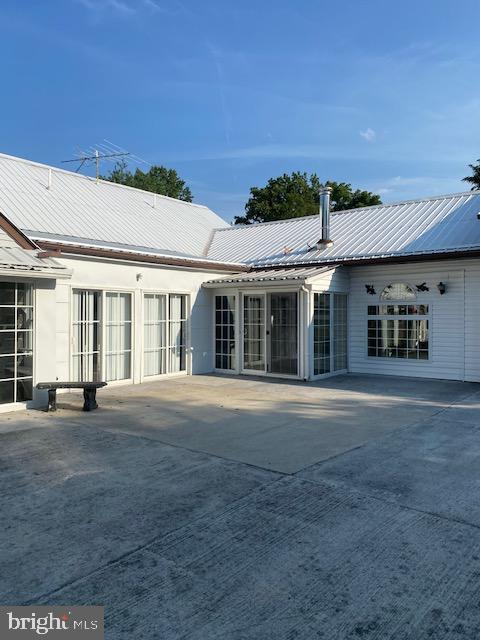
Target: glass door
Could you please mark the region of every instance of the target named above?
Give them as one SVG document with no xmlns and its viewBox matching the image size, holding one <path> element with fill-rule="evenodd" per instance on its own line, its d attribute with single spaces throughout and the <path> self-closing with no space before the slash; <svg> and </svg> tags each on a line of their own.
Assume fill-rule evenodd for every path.
<svg viewBox="0 0 480 640">
<path fill-rule="evenodd" d="M 269 293 L 269 326 L 267 332 L 269 339 L 269 365 L 266 370 L 272 373 L 286 375 L 298 375 L 298 325 L 297 292 Z"/>
<path fill-rule="evenodd" d="M 169 361 L 169 373 L 178 373 L 186 370 L 187 321 L 187 300 L 186 295 L 178 294 L 169 294 L 169 350 L 170 354 Z"/>
<path fill-rule="evenodd" d="M 144 376 L 153 376 L 167 373 L 167 296 L 164 294 L 144 294 Z"/>
<path fill-rule="evenodd" d="M 347 370 L 347 294 L 319 293 L 314 293 L 313 340 L 313 375 L 318 377 L 336 372 Z"/>
<path fill-rule="evenodd" d="M 266 372 L 266 328 L 265 317 L 266 313 L 265 298 L 265 294 L 261 293 L 259 294 L 243 294 L 243 328 L 244 332 L 243 347 L 243 370 L 254 372 Z"/>
<path fill-rule="evenodd" d="M 73 318 L 72 337 L 73 341 L 72 348 L 72 377 L 74 381 L 100 381 L 101 373 L 101 292 L 86 290 L 73 290 Z"/>
<path fill-rule="evenodd" d="M 131 379 L 132 329 L 132 313 L 131 294 L 118 292 L 106 292 L 105 327 L 106 334 L 105 345 L 106 379 L 108 381 Z"/>
</svg>

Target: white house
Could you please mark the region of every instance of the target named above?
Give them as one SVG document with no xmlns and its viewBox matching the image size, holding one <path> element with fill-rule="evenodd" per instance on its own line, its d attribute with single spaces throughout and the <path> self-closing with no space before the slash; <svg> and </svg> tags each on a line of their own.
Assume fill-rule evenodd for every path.
<svg viewBox="0 0 480 640">
<path fill-rule="evenodd" d="M 0 403 L 3 410 L 44 403 L 43 392 L 34 389 L 38 382 L 72 380 L 107 380 L 110 384 L 137 383 L 163 377 L 218 371 L 313 380 L 345 371 L 480 381 L 480 193 L 472 192 L 329 214 L 329 193 L 322 194 L 320 214 L 271 223 L 232 227 L 207 208 L 0 154 Z"/>
</svg>

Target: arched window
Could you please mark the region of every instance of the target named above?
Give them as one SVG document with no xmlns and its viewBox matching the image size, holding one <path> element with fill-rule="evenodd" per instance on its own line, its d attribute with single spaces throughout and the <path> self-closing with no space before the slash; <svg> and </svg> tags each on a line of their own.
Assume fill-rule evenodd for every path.
<svg viewBox="0 0 480 640">
<path fill-rule="evenodd" d="M 383 289 L 380 295 L 380 304 L 368 305 L 368 356 L 387 358 L 415 360 L 429 360 L 429 325 L 430 321 L 429 304 L 417 303 L 415 290 L 407 283 L 392 283 Z"/>
<path fill-rule="evenodd" d="M 393 300 L 397 301 L 404 300 L 416 300 L 416 295 L 412 287 L 405 283 L 393 283 L 386 286 L 383 290 L 380 295 L 380 300 Z"/>
</svg>

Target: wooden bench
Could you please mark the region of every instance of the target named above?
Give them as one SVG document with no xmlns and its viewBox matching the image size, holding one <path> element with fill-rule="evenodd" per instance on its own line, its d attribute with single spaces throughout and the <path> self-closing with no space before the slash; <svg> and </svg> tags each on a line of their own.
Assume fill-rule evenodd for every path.
<svg viewBox="0 0 480 640">
<path fill-rule="evenodd" d="M 48 403 L 46 411 L 56 411 L 56 395 L 57 389 L 83 389 L 84 402 L 83 411 L 92 411 L 98 407 L 96 400 L 96 390 L 107 385 L 107 382 L 43 382 L 36 385 L 38 389 L 48 389 Z"/>
</svg>

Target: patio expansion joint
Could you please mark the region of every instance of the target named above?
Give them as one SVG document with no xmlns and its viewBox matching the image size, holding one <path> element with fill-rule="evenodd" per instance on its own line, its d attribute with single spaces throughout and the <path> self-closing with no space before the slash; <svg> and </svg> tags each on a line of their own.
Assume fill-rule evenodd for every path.
<svg viewBox="0 0 480 640">
<path fill-rule="evenodd" d="M 336 482 L 328 478 L 321 478 L 314 480 L 298 475 L 298 479 L 314 485 L 326 485 L 334 489 L 349 492 L 364 497 L 405 510 L 432 517 L 438 520 L 465 526 L 480 531 L 480 525 L 458 518 L 440 513 L 423 509 L 380 496 L 376 494 L 347 485 L 340 482 Z"/>
<path fill-rule="evenodd" d="M 150 548 L 161 540 L 171 536 L 205 519 L 213 516 L 217 517 L 236 509 L 241 503 L 250 498 L 251 494 L 268 487 L 284 479 L 283 474 L 276 474 L 279 476 L 259 486 L 225 506 L 219 512 L 205 513 L 190 520 L 186 523 L 180 526 L 164 532 L 133 548 L 81 576 L 65 582 L 51 591 L 39 595 L 34 598 L 24 602 L 25 607 L 40 603 L 44 600 L 59 593 L 64 589 L 84 581 L 110 567 L 113 567 L 129 557 L 133 556 L 137 553 L 145 551 L 155 554 Z"/>
<path fill-rule="evenodd" d="M 457 405 L 480 394 L 476 391 L 450 403 L 442 406 L 432 413 L 424 418 L 403 425 L 397 428 L 393 431 L 370 441 L 366 441 L 349 449 L 342 451 L 319 461 L 311 463 L 291 474 L 296 475 L 314 467 L 319 467 L 321 465 L 348 454 L 352 452 L 363 448 L 375 442 L 386 440 L 395 436 L 399 432 L 421 426 L 424 423 L 448 411 Z M 470 426 L 480 427 L 480 424 L 476 424 L 472 422 Z"/>
<path fill-rule="evenodd" d="M 203 449 L 188 447 L 179 444 L 173 443 L 157 438 L 152 438 L 143 434 L 133 433 L 126 431 L 121 431 L 117 428 L 108 428 L 97 425 L 91 426 L 73 419 L 68 423 L 77 427 L 83 427 L 103 432 L 119 434 L 126 437 L 130 437 L 142 439 L 148 442 L 152 442 L 177 449 L 187 451 L 191 453 L 201 454 L 232 464 L 237 464 L 248 467 L 253 469 L 265 471 L 273 474 L 277 474 L 283 476 L 292 476 L 297 472 L 286 472 L 255 464 L 220 455 Z M 278 428 L 273 426 L 273 429 Z"/>
</svg>

